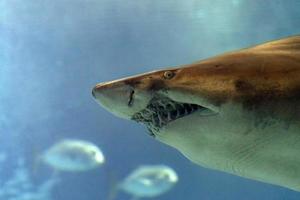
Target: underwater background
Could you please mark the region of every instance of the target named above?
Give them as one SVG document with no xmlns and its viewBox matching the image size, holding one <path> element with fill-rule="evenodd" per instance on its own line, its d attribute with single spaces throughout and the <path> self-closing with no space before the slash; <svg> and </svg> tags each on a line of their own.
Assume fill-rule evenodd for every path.
<svg viewBox="0 0 300 200">
<path fill-rule="evenodd" d="M 148 0 L 40 0 L 0 0 L 0 200 L 107 200 L 109 192 L 119 182 L 138 166 L 164 164 L 173 168 L 179 176 L 178 183 L 168 192 L 152 199 L 169 200 L 225 200 L 229 199 L 252 200 L 300 200 L 300 193 L 284 188 L 246 179 L 197 166 L 188 160 L 176 150 L 159 142 L 148 136 L 146 128 L 141 125 L 115 117 L 97 104 L 91 96 L 91 90 L 96 83 L 172 66 L 186 64 L 225 52 L 300 33 L 300 0 L 294 0 Z M 49 147 L 62 139 L 80 139 L 92 142 L 102 150 L 106 160 L 104 164 L 94 169 L 83 172 L 60 172 L 39 161 L 41 156 Z M 120 191 L 115 200 L 131 200 L 130 195 Z"/>
</svg>

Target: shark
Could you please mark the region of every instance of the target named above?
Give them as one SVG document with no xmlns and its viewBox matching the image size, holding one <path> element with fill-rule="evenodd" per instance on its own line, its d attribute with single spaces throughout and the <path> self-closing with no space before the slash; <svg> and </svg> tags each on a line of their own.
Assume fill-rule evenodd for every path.
<svg viewBox="0 0 300 200">
<path fill-rule="evenodd" d="M 150 135 L 157 140 L 177 149 L 186 157 L 193 162 L 203 167 L 221 171 L 254 180 L 285 187 L 300 192 L 300 34 L 267 42 L 236 51 L 232 51 L 190 64 L 172 67 L 112 81 L 96 84 L 92 90 L 92 94 L 95 100 L 108 111 L 119 117 L 138 122 L 146 126 Z"/>
</svg>

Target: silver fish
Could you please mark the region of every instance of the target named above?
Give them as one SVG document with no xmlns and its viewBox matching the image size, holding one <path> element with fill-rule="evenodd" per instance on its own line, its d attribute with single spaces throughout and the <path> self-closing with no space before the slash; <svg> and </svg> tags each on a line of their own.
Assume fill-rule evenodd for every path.
<svg viewBox="0 0 300 200">
<path fill-rule="evenodd" d="M 139 167 L 126 177 L 118 187 L 123 190 L 137 198 L 152 197 L 156 197 L 166 192 L 172 188 L 178 181 L 178 177 L 175 171 L 171 168 L 165 165 L 144 165 Z"/>
<path fill-rule="evenodd" d="M 55 169 L 65 171 L 74 171 L 72 172 L 80 171 L 84 171 L 92 169 L 104 163 L 105 159 L 103 154 L 99 148 L 93 143 L 81 140 L 65 139 L 55 144 L 46 151 L 42 156 L 42 160 L 49 165 Z"/>
</svg>

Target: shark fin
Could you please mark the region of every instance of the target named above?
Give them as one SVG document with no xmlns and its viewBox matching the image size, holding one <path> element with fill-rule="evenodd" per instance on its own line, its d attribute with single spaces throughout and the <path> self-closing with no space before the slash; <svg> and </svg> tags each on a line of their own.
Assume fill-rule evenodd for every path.
<svg viewBox="0 0 300 200">
<path fill-rule="evenodd" d="M 275 51 L 300 51 L 300 35 L 296 36 L 294 36 L 286 38 L 268 42 L 264 44 L 258 45 L 251 48 L 249 49 L 253 50 L 270 51 L 274 52 Z"/>
</svg>

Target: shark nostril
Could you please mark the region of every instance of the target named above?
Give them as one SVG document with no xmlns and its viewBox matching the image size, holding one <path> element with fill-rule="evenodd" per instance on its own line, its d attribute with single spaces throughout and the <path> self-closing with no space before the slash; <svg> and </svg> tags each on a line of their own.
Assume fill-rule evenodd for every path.
<svg viewBox="0 0 300 200">
<path fill-rule="evenodd" d="M 131 107 L 133 103 L 133 98 L 134 92 L 133 88 L 130 92 L 128 103 L 128 106 Z"/>
</svg>

